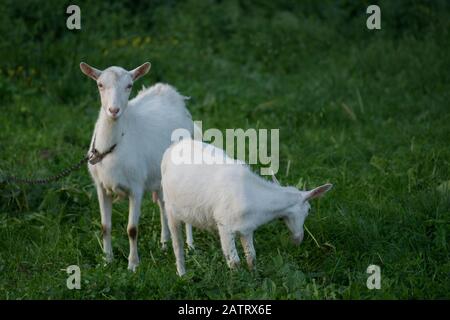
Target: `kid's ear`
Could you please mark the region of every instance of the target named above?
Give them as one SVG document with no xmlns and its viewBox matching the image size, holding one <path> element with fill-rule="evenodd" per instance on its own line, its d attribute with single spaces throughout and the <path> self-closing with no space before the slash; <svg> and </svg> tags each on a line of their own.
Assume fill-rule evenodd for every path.
<svg viewBox="0 0 450 320">
<path fill-rule="evenodd" d="M 133 81 L 135 81 L 146 74 L 147 74 L 150 69 L 151 65 L 150 62 L 147 62 L 143 64 L 135 69 L 130 71 Z"/>
<path fill-rule="evenodd" d="M 332 188 L 334 186 L 331 184 L 325 184 L 323 185 L 318 187 L 312 190 L 307 192 L 305 196 L 304 201 L 308 201 L 313 199 L 318 198 L 322 196 Z"/>
<path fill-rule="evenodd" d="M 81 62 L 80 64 L 80 68 L 83 73 L 94 80 L 97 80 L 100 75 L 101 75 L 102 71 L 99 70 L 87 64 L 88 63 Z"/>
</svg>

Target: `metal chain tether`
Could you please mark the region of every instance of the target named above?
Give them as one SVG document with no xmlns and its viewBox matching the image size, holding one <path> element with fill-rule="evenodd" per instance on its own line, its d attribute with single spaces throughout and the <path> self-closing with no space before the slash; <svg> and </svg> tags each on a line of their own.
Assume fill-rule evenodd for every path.
<svg viewBox="0 0 450 320">
<path fill-rule="evenodd" d="M 88 155 L 83 157 L 80 161 L 73 165 L 63 170 L 59 173 L 55 175 L 45 178 L 39 179 L 19 178 L 14 176 L 10 176 L 0 180 L 0 184 L 5 183 L 30 184 L 28 185 L 46 184 L 57 181 L 68 175 L 72 172 L 79 169 L 83 164 L 89 160 L 90 156 Z"/>
<path fill-rule="evenodd" d="M 20 178 L 14 176 L 10 176 L 3 179 L 2 180 L 0 176 L 0 184 L 8 183 L 27 184 L 31 185 L 42 184 L 46 184 L 57 181 L 68 175 L 74 171 L 79 169 L 84 163 L 89 162 L 92 166 L 102 161 L 105 156 L 114 151 L 117 144 L 112 145 L 109 149 L 102 153 L 98 151 L 95 147 L 96 136 L 94 136 L 92 147 L 89 154 L 83 157 L 80 161 L 73 165 L 63 170 L 59 173 L 55 175 L 45 178 L 38 179 Z"/>
</svg>

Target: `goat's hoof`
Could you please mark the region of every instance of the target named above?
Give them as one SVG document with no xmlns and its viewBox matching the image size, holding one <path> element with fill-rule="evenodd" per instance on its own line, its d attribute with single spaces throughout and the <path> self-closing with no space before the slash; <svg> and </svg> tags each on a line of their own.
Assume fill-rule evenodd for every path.
<svg viewBox="0 0 450 320">
<path fill-rule="evenodd" d="M 230 261 L 228 264 L 230 269 L 233 270 L 239 269 L 238 268 L 240 265 L 240 261 Z"/>
<path fill-rule="evenodd" d="M 191 243 L 191 244 L 188 243 L 187 245 L 188 251 L 192 251 L 195 250 L 195 246 Z"/>
<path fill-rule="evenodd" d="M 177 273 L 179 277 L 183 277 L 186 273 L 187 272 L 183 269 L 181 270 L 177 270 Z"/>
<path fill-rule="evenodd" d="M 166 242 L 162 242 L 161 245 L 161 249 L 164 251 L 168 250 L 167 249 L 167 243 Z"/>
<path fill-rule="evenodd" d="M 105 266 L 113 262 L 113 255 L 111 254 L 107 254 L 103 257 L 104 263 L 105 261 Z"/>
<path fill-rule="evenodd" d="M 129 263 L 128 266 L 128 270 L 132 272 L 136 272 L 138 265 L 138 263 Z"/>
<path fill-rule="evenodd" d="M 129 259 L 128 266 L 128 270 L 133 271 L 131 272 L 136 272 L 136 270 L 139 264 L 139 258 L 135 259 Z"/>
</svg>

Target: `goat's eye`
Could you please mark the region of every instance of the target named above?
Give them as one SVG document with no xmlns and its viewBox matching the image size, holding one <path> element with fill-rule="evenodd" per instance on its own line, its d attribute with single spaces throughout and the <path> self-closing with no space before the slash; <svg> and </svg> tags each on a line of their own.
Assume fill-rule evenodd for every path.
<svg viewBox="0 0 450 320">
<path fill-rule="evenodd" d="M 132 84 L 128 84 L 130 85 L 127 85 L 126 89 L 131 89 L 132 88 Z"/>
<path fill-rule="evenodd" d="M 102 83 L 98 83 L 98 87 L 101 88 L 103 88 L 103 84 Z"/>
</svg>

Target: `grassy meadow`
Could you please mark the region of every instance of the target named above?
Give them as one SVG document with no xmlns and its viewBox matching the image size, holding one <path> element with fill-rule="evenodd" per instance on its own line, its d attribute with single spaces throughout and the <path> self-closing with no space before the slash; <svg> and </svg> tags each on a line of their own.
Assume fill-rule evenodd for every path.
<svg viewBox="0 0 450 320">
<path fill-rule="evenodd" d="M 280 169 L 277 175 L 282 184 L 310 188 L 330 181 L 335 187 L 323 199 L 313 202 L 302 246 L 294 246 L 284 222 L 275 221 L 258 229 L 255 235 L 257 270 L 250 273 L 243 265 L 238 272 L 228 271 L 217 235 L 194 229 L 195 251 L 187 253 L 187 276 L 178 278 L 171 246 L 165 253 L 159 245 L 160 227 L 159 211 L 148 194 L 143 206 L 139 229 L 140 268 L 134 274 L 127 271 L 128 239 L 126 232 L 128 209 L 126 201 L 114 205 L 112 238 L 115 262 L 105 267 L 102 259 L 100 217 L 96 193 L 86 167 L 55 184 L 40 186 L 0 185 L 0 299 L 450 299 L 450 5 L 445 1 L 377 1 L 382 11 L 382 30 L 367 30 L 366 25 L 368 1 L 199 1 L 119 1 L 112 4 L 80 0 L 82 30 L 67 30 L 66 25 L 68 1 L 3 1 L 0 8 L 0 176 L 42 177 L 51 175 L 79 160 L 87 150 L 100 106 L 96 85 L 79 71 L 80 60 L 102 69 L 115 64 L 131 70 L 146 61 L 152 62 L 151 72 L 134 85 L 132 97 L 141 86 L 164 81 L 176 87 L 183 95 L 192 97 L 187 105 L 195 120 L 203 120 L 203 128 L 280 129 Z M 65 269 L 71 264 L 81 267 L 81 290 L 67 290 Z M 381 266 L 381 290 L 368 290 L 366 268 L 372 264 Z"/>
</svg>

